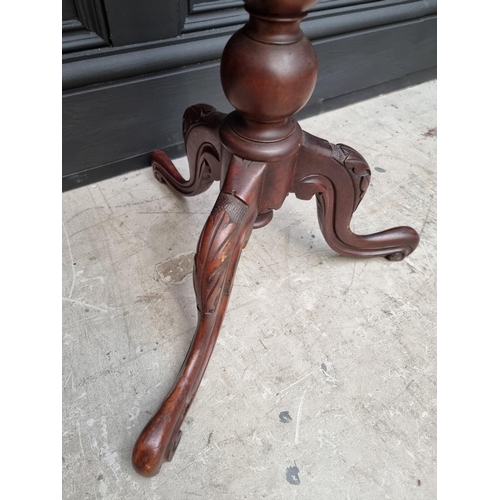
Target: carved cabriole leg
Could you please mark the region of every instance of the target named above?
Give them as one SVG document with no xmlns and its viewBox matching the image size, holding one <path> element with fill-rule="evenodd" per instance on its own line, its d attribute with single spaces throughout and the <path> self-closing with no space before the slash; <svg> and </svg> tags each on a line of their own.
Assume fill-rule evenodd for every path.
<svg viewBox="0 0 500 500">
<path fill-rule="evenodd" d="M 316 194 L 319 223 L 323 234 L 330 247 L 341 254 L 354 257 L 368 257 L 383 256 L 392 261 L 401 260 L 412 252 L 419 244 L 419 234 L 413 229 L 405 226 L 397 227 L 369 235 L 357 235 L 350 230 L 351 217 L 362 199 L 368 187 L 371 173 L 368 165 L 362 156 L 351 147 L 340 144 L 336 146 L 305 132 L 292 189 L 298 198 L 307 200 Z"/>
<path fill-rule="evenodd" d="M 222 180 L 222 189 L 199 240 L 193 275 L 198 307 L 198 325 L 188 353 L 172 390 L 140 435 L 133 452 L 133 465 L 141 475 L 152 476 L 158 472 L 163 462 L 171 460 L 179 443 L 181 425 L 197 391 L 213 350 L 228 302 L 238 259 L 254 227 L 262 227 L 271 221 L 274 210 L 279 209 L 290 191 L 303 200 L 316 195 L 321 229 L 329 245 L 341 254 L 358 257 L 384 256 L 392 260 L 400 260 L 413 251 L 420 238 L 412 228 L 400 227 L 365 236 L 356 235 L 350 229 L 350 221 L 369 184 L 370 170 L 364 159 L 348 146 L 331 144 L 302 131 L 293 117 L 307 102 L 313 91 L 317 76 L 317 62 L 313 47 L 300 28 L 300 22 L 317 0 L 245 0 L 245 7 L 250 14 L 248 22 L 232 36 L 224 50 L 221 61 L 221 83 L 226 96 L 236 110 L 226 116 L 207 105 L 201 104 L 188 108 L 184 116 L 183 129 L 190 169 L 190 179 L 185 181 L 164 152 L 155 152 L 152 156 L 155 176 L 181 194 L 192 196 L 205 191 L 214 180 Z"/>
<path fill-rule="evenodd" d="M 199 241 L 195 260 L 193 277 L 197 300 L 198 316 L 198 325 L 191 345 L 173 388 L 157 412 L 151 419 L 139 437 L 133 452 L 133 464 L 136 471 L 145 476 L 153 476 L 158 472 L 163 462 L 172 460 L 181 436 L 180 427 L 195 396 L 212 353 L 222 322 L 228 302 L 239 257 L 248 240 L 258 213 L 258 200 L 264 175 L 265 163 L 253 163 L 247 168 L 239 158 L 232 158 L 224 184 L 205 226 Z"/>
<path fill-rule="evenodd" d="M 197 104 L 186 109 L 183 118 L 183 134 L 190 171 L 190 178 L 185 180 L 168 157 L 163 151 L 156 151 L 152 153 L 152 164 L 155 177 L 161 182 L 166 184 L 176 191 L 185 196 L 194 196 L 207 190 L 214 181 L 220 180 L 221 144 L 219 136 L 219 128 L 225 114 L 217 112 L 214 107 L 204 104 Z"/>
</svg>

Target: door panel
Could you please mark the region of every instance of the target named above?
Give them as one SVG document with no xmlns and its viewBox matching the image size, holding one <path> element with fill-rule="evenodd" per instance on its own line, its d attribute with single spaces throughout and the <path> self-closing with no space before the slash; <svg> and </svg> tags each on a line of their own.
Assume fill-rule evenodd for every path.
<svg viewBox="0 0 500 500">
<path fill-rule="evenodd" d="M 62 20 L 65 21 L 76 19 L 78 18 L 78 16 L 76 6 L 74 0 L 63 0 L 62 3 Z"/>
<path fill-rule="evenodd" d="M 105 10 L 101 0 L 63 0 L 62 9 L 63 16 L 62 29 L 62 53 L 65 54 L 104 47 L 109 46 L 109 35 Z"/>
</svg>

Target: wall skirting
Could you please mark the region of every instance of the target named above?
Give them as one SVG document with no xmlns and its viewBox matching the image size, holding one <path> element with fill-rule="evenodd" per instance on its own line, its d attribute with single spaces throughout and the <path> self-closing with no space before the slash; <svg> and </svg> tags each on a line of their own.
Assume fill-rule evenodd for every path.
<svg viewBox="0 0 500 500">
<path fill-rule="evenodd" d="M 183 153 L 181 122 L 184 109 L 197 102 L 206 102 L 223 111 L 231 110 L 223 94 L 219 79 L 219 57 L 228 38 L 241 24 L 234 24 L 210 31 L 194 31 L 172 40 L 117 47 L 96 48 L 63 55 L 63 189 L 69 189 L 145 166 L 150 151 L 163 148 L 175 157 Z M 325 9 L 312 12 L 303 23 L 303 30 L 312 41 L 318 55 L 319 71 L 317 86 L 306 108 L 299 114 L 300 118 L 436 77 L 436 1 L 409 1 L 381 0 L 367 3 L 335 9 L 335 16 Z M 237 22 L 241 14 L 237 9 L 227 19 Z M 195 22 L 193 16 L 187 18 L 185 26 Z M 207 16 L 205 23 L 214 23 L 213 17 Z"/>
</svg>

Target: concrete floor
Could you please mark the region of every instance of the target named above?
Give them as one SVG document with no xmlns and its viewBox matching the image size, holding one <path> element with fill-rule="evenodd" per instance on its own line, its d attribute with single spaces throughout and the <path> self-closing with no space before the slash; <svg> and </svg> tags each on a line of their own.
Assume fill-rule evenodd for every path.
<svg viewBox="0 0 500 500">
<path fill-rule="evenodd" d="M 63 194 L 63 498 L 68 499 L 148 500 L 231 499 L 269 499 L 434 500 L 436 483 L 436 82 L 430 82 L 302 121 L 303 128 L 330 141 L 348 144 L 359 150 L 372 167 L 372 184 L 353 219 L 353 230 L 362 234 L 398 225 L 413 225 L 421 234 L 421 244 L 404 262 L 392 263 L 382 258 L 360 260 L 342 257 L 330 250 L 318 229 L 315 201 L 303 202 L 290 195 L 269 226 L 255 231 L 242 256 L 226 318 L 207 373 L 183 427 L 183 437 L 173 461 L 151 480 L 135 474 L 129 462 L 134 441 L 171 386 L 190 343 L 197 317 L 190 271 L 198 236 L 215 200 L 219 185 L 195 198 L 181 199 L 155 180 L 149 168 Z M 185 157 L 176 163 L 186 169 Z"/>
</svg>

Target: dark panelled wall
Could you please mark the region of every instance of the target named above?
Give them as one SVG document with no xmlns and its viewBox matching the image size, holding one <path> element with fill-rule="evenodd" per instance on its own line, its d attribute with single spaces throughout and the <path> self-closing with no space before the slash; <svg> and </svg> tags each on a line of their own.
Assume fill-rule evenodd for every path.
<svg viewBox="0 0 500 500">
<path fill-rule="evenodd" d="M 231 111 L 219 82 L 219 58 L 230 35 L 244 23 L 247 17 L 241 1 L 229 0 L 141 0 L 64 0 L 63 5 L 63 164 L 63 189 L 70 189 L 148 165 L 149 152 L 162 148 L 174 157 L 183 154 L 181 122 L 184 109 L 192 104 L 205 101 L 223 111 Z M 319 59 L 319 77 L 315 91 L 307 106 L 298 114 L 300 118 L 345 105 L 362 99 L 434 78 L 436 74 L 436 0 L 321 0 L 302 24 L 302 29 L 314 44 Z"/>
</svg>

